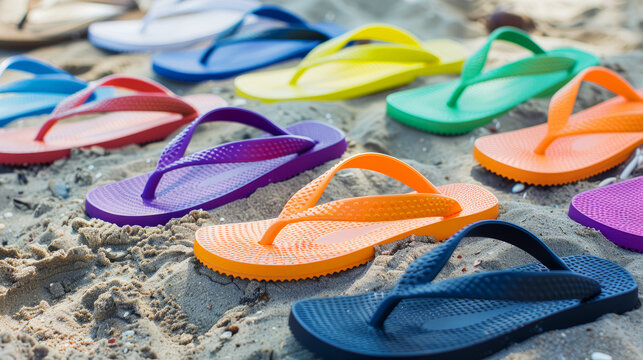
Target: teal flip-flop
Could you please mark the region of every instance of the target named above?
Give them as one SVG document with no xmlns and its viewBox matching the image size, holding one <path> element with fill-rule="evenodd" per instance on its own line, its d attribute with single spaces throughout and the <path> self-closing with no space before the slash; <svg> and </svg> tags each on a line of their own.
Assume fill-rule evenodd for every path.
<svg viewBox="0 0 643 360">
<path fill-rule="evenodd" d="M 476 52 L 465 62 L 460 80 L 414 89 L 396 92 L 387 97 L 387 115 L 407 125 L 429 132 L 444 134 L 461 134 L 482 126 L 532 97 L 542 97 L 551 95 L 582 70 L 588 67 L 597 65 L 601 62 L 596 56 L 580 50 L 571 48 L 564 48 L 546 51 L 537 44 L 523 31 L 510 27 L 501 27 L 491 33 L 485 45 Z M 496 40 L 500 40 L 512 43 L 531 51 L 535 54 L 482 73 L 492 42 Z"/>
</svg>

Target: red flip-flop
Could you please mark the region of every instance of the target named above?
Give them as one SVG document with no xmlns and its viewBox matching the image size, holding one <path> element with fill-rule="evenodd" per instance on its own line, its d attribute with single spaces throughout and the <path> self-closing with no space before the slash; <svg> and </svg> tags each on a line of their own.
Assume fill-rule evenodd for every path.
<svg viewBox="0 0 643 360">
<path fill-rule="evenodd" d="M 192 95 L 181 98 L 159 84 L 143 78 L 120 75 L 110 75 L 91 84 L 86 88 L 68 97 L 59 103 L 45 123 L 39 128 L 6 129 L 0 131 L 0 163 L 5 164 L 22 165 L 51 162 L 69 155 L 72 148 L 99 146 L 106 148 L 115 148 L 136 143 L 144 143 L 164 138 L 181 126 L 189 123 L 201 114 L 214 108 L 226 105 L 226 101 L 215 95 L 208 94 Z M 138 93 L 85 103 L 96 89 L 108 86 L 127 89 Z M 104 113 L 87 120 L 68 123 L 58 123 L 61 120 L 81 115 Z"/>
</svg>

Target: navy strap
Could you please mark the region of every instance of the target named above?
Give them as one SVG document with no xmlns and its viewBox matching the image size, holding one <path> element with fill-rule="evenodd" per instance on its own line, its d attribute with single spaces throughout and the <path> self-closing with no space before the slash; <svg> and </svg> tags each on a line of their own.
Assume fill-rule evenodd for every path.
<svg viewBox="0 0 643 360">
<path fill-rule="evenodd" d="M 411 264 L 396 286 L 378 306 L 370 321 L 371 325 L 378 328 L 382 327 L 387 317 L 401 300 L 408 298 L 427 297 L 447 297 L 501 300 L 536 301 L 570 299 L 579 299 L 586 300 L 600 293 L 600 285 L 593 279 L 574 273 L 536 236 L 522 227 L 508 222 L 495 220 L 486 220 L 474 223 L 462 229 L 439 247 L 417 259 Z M 545 272 L 495 271 L 446 280 L 433 284 L 431 282 L 445 265 L 459 243 L 464 237 L 485 237 L 504 241 L 520 248 L 536 258 L 551 271 Z"/>
<path fill-rule="evenodd" d="M 307 24 L 305 20 L 290 12 L 280 7 L 271 5 L 262 5 L 248 12 L 238 21 L 223 31 L 215 38 L 213 42 L 203 53 L 200 60 L 201 64 L 205 64 L 214 51 L 220 46 L 235 43 L 257 40 L 296 40 L 325 41 L 329 39 L 329 36 L 315 29 L 310 28 Z M 273 29 L 269 29 L 241 36 L 234 37 L 243 26 L 244 21 L 251 15 L 254 15 L 273 19 L 284 22 L 289 25 L 286 27 Z"/>
</svg>

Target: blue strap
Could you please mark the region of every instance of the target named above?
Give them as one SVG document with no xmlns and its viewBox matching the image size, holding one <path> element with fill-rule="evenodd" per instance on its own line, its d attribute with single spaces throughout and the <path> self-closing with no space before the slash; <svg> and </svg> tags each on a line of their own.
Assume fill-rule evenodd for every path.
<svg viewBox="0 0 643 360">
<path fill-rule="evenodd" d="M 70 74 L 61 69 L 49 64 L 30 57 L 19 55 L 6 58 L 0 65 L 0 77 L 7 70 L 11 70 L 20 71 L 36 75 L 57 74 L 69 77 L 74 77 Z"/>
<path fill-rule="evenodd" d="M 6 84 L 0 85 L 0 93 L 33 93 L 38 92 L 47 93 L 72 94 L 82 89 L 86 86 L 85 82 L 77 79 L 72 75 L 54 66 L 30 57 L 18 55 L 7 58 L 0 65 L 0 77 L 7 70 L 21 71 L 35 75 L 33 78 L 18 80 Z"/>
<path fill-rule="evenodd" d="M 280 7 L 271 5 L 262 5 L 248 12 L 242 16 L 240 20 L 223 31 L 216 37 L 211 45 L 206 49 L 201 57 L 200 62 L 204 65 L 212 54 L 219 46 L 229 44 L 255 40 L 299 40 L 324 41 L 329 39 L 329 36 L 308 26 L 305 20 L 294 14 Z M 284 22 L 290 26 L 282 28 L 265 30 L 239 37 L 234 37 L 243 26 L 244 21 L 251 15 L 255 15 L 273 19 Z"/>
<path fill-rule="evenodd" d="M 19 80 L 2 85 L 0 85 L 0 93 L 53 93 L 57 94 L 70 95 L 85 88 L 88 85 L 83 81 L 67 78 L 60 78 L 50 77 L 46 75 L 35 78 Z"/>
<path fill-rule="evenodd" d="M 522 227 L 508 222 L 495 220 L 484 220 L 467 226 L 454 235 L 441 246 L 417 259 L 409 267 L 396 286 L 378 306 L 370 320 L 371 325 L 380 329 L 388 316 L 400 301 L 407 298 L 432 297 L 470 298 L 496 300 L 536 301 L 570 299 L 588 300 L 600 293 L 600 285 L 593 279 L 574 273 L 536 236 Z M 433 284 L 431 282 L 445 265 L 459 243 L 464 237 L 485 237 L 504 241 L 520 248 L 536 258 L 550 270 L 546 272 L 495 271 L 446 280 Z"/>
</svg>

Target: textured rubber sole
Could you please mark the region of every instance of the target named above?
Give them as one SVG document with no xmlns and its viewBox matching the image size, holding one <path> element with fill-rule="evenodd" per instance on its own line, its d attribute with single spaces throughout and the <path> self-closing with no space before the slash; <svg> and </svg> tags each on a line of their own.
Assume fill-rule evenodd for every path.
<svg viewBox="0 0 643 360">
<path fill-rule="evenodd" d="M 274 219 L 257 222 L 211 226 L 199 229 L 195 235 L 194 252 L 196 257 L 209 268 L 224 274 L 253 280 L 282 281 L 320 277 L 364 264 L 374 258 L 374 246 L 397 241 L 412 235 L 433 237 L 438 241 L 444 240 L 465 226 L 473 222 L 486 219 L 495 219 L 498 214 L 497 199 L 489 192 L 473 185 L 455 184 L 437 188 L 445 195 L 457 199 L 464 209 L 461 213 L 445 218 L 425 218 L 400 221 L 373 223 L 316 221 L 291 224 L 292 228 L 272 245 L 262 245 L 257 242 Z M 344 232 L 358 231 L 366 225 L 376 227 L 363 229 L 368 233 L 357 235 L 349 235 L 350 239 L 338 241 Z M 334 238 L 331 243 L 320 246 L 314 242 L 323 238 L 327 239 Z"/>
<path fill-rule="evenodd" d="M 514 343 L 518 343 L 541 333 L 589 323 L 608 313 L 620 314 L 638 308 L 640 304 L 636 282 L 626 270 L 607 260 L 585 255 L 562 258 L 566 263 L 570 261 L 596 267 L 587 276 L 599 278 L 605 293 L 585 302 L 571 301 L 557 301 L 528 304 L 520 312 L 521 302 L 508 302 L 488 300 L 438 298 L 432 299 L 407 299 L 408 303 L 401 303 L 392 315 L 397 320 L 390 324 L 391 333 L 387 333 L 387 325 L 380 331 L 367 324 L 374 308 L 387 292 L 341 297 L 303 300 L 294 304 L 289 317 L 289 326 L 296 339 L 307 348 L 325 358 L 342 359 L 453 359 L 476 359 L 488 356 Z M 489 325 L 490 334 L 484 333 L 486 315 L 496 325 Z M 430 345 L 422 345 L 431 342 L 439 343 L 440 353 Z M 536 263 L 517 268 L 533 270 Z M 510 315 L 506 318 L 501 315 L 503 311 Z M 343 336 L 345 332 L 351 332 L 349 337 Z M 336 335 L 329 334 L 334 328 Z M 502 326 L 502 331 L 493 327 Z M 603 275 L 596 275 L 600 271 L 604 271 Z M 422 323 L 431 324 L 424 328 Z M 609 275 L 613 279 L 605 280 Z M 540 310 L 553 307 L 545 311 Z"/>
<path fill-rule="evenodd" d="M 587 191 L 576 195 L 571 201 L 568 214 L 570 218 L 582 225 L 598 230 L 609 240 L 621 247 L 638 252 L 643 252 L 643 208 L 643 176 L 622 182 Z"/>
<path fill-rule="evenodd" d="M 584 180 L 607 171 L 619 165 L 628 159 L 633 151 L 639 146 L 635 145 L 613 158 L 608 159 L 594 166 L 567 173 L 536 173 L 517 168 L 507 166 L 487 156 L 474 147 L 473 154 L 476 161 L 487 170 L 497 175 L 510 180 L 531 185 L 544 186 L 559 186 Z"/>
</svg>

